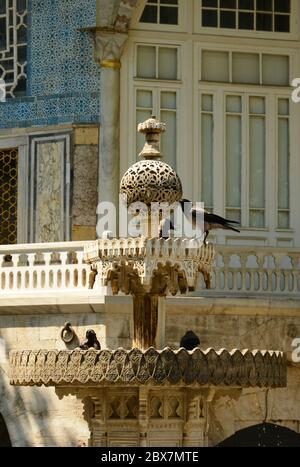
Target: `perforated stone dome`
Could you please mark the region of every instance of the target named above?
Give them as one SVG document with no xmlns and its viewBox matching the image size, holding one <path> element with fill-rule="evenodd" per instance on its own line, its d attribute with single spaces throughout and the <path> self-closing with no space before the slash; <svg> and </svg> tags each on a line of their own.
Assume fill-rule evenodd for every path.
<svg viewBox="0 0 300 467">
<path fill-rule="evenodd" d="M 123 176 L 120 187 L 120 193 L 123 195 L 127 195 L 127 203 L 129 204 L 139 201 L 148 204 L 156 202 L 166 202 L 170 204 L 180 200 L 182 197 L 182 187 L 180 179 L 174 170 L 167 164 L 161 161 L 155 160 L 142 160 L 131 166 Z"/>
</svg>

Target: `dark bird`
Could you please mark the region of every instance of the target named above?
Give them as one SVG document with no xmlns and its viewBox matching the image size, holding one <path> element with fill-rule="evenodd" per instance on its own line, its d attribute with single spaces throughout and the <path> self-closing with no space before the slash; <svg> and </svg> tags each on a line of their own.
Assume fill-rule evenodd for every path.
<svg viewBox="0 0 300 467">
<path fill-rule="evenodd" d="M 83 343 L 79 346 L 80 349 L 87 350 L 90 348 L 94 348 L 96 350 L 101 350 L 101 347 L 94 330 L 87 330 L 86 333 L 86 338 Z"/>
<path fill-rule="evenodd" d="M 171 237 L 172 236 L 172 232 L 174 232 L 174 225 L 171 219 L 169 218 L 164 218 L 166 219 L 162 219 L 159 224 L 159 230 L 158 234 L 159 238 L 167 239 Z"/>
<path fill-rule="evenodd" d="M 181 348 L 185 348 L 187 350 L 192 350 L 195 348 L 200 346 L 200 341 L 197 335 L 192 331 L 188 331 L 182 338 L 180 342 L 180 346 Z"/>
<path fill-rule="evenodd" d="M 210 230 L 220 229 L 229 230 L 239 233 L 241 232 L 230 224 L 240 224 L 237 222 L 232 220 L 228 220 L 222 217 L 212 213 L 208 213 L 207 211 L 199 209 L 193 208 L 192 202 L 186 199 L 179 201 L 183 212 L 186 216 L 186 213 L 190 214 L 192 223 L 193 229 L 196 229 L 197 225 L 197 219 L 202 219 L 204 223 L 204 228 L 205 236 L 203 242 L 206 245 L 206 240 Z M 184 209 L 186 204 L 188 204 L 192 207 L 186 211 Z"/>
</svg>

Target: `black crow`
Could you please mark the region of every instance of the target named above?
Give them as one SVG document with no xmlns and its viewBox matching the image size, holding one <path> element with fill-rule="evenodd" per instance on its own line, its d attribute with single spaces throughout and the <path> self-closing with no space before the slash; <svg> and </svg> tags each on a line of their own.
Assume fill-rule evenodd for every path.
<svg viewBox="0 0 300 467">
<path fill-rule="evenodd" d="M 188 331 L 182 338 L 180 342 L 180 346 L 181 348 L 185 348 L 187 350 L 192 350 L 195 348 L 200 346 L 200 341 L 197 335 L 192 331 Z"/>
<path fill-rule="evenodd" d="M 182 209 L 185 215 L 187 213 L 191 215 L 191 218 L 193 229 L 195 229 L 197 225 L 197 217 L 201 217 L 204 213 L 204 220 L 203 218 L 205 236 L 203 242 L 206 245 L 206 240 L 210 230 L 219 229 L 230 230 L 239 233 L 241 232 L 230 224 L 240 224 L 237 222 L 232 220 L 228 220 L 222 217 L 212 213 L 208 213 L 207 211 L 193 208 L 192 206 L 192 202 L 186 199 L 182 199 L 179 203 L 180 203 Z M 190 204 L 190 209 L 184 210 L 186 204 Z"/>
</svg>

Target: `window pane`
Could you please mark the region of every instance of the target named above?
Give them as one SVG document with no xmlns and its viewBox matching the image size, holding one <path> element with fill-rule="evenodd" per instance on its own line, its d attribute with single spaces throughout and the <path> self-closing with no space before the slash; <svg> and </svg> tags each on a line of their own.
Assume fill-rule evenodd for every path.
<svg viewBox="0 0 300 467">
<path fill-rule="evenodd" d="M 275 15 L 275 31 L 280 32 L 289 32 L 290 30 L 290 17 L 287 15 Z"/>
<path fill-rule="evenodd" d="M 290 13 L 291 11 L 291 4 L 290 0 L 275 0 L 275 12 L 281 12 Z"/>
<path fill-rule="evenodd" d="M 264 54 L 263 57 L 263 84 L 268 85 L 276 85 L 289 86 L 289 56 L 274 55 Z"/>
<path fill-rule="evenodd" d="M 226 218 L 230 220 L 235 221 L 241 224 L 241 210 L 239 209 L 227 209 L 226 212 Z"/>
<path fill-rule="evenodd" d="M 265 98 L 257 97 L 250 97 L 249 102 L 250 113 L 253 114 L 265 114 Z"/>
<path fill-rule="evenodd" d="M 178 23 L 178 8 L 166 7 L 161 7 L 160 10 L 160 24 L 168 24 L 177 25 Z"/>
<path fill-rule="evenodd" d="M 146 5 L 146 6 L 141 17 L 140 22 L 149 23 L 157 23 L 158 21 L 158 10 L 157 6 Z"/>
<path fill-rule="evenodd" d="M 240 83 L 259 84 L 259 54 L 237 53 L 232 53 L 233 65 L 233 83 Z"/>
<path fill-rule="evenodd" d="M 138 92 L 137 90 L 137 107 L 142 107 L 152 109 L 152 91 L 139 90 Z"/>
<path fill-rule="evenodd" d="M 144 78 L 148 78 L 152 79 L 156 77 L 156 51 L 155 47 L 149 46 L 138 46 L 137 55 L 137 77 Z"/>
<path fill-rule="evenodd" d="M 220 7 L 222 8 L 235 9 L 236 7 L 236 0 L 220 0 Z"/>
<path fill-rule="evenodd" d="M 201 103 L 202 110 L 207 111 L 213 111 L 213 95 L 203 94 L 201 99 L 202 105 Z"/>
<path fill-rule="evenodd" d="M 204 114 L 203 112 L 201 123 L 201 195 L 202 195 L 201 199 L 207 206 L 212 207 L 213 205 L 213 116 L 210 114 Z"/>
<path fill-rule="evenodd" d="M 278 111 L 279 115 L 283 115 L 288 116 L 289 114 L 289 99 L 279 99 L 278 102 Z"/>
<path fill-rule="evenodd" d="M 229 82 L 229 55 L 227 52 L 211 51 L 202 51 L 202 81 Z"/>
<path fill-rule="evenodd" d="M 278 228 L 281 229 L 289 229 L 290 227 L 290 214 L 288 211 L 284 212 L 285 211 L 279 211 L 278 216 Z"/>
<path fill-rule="evenodd" d="M 241 125 L 241 116 L 228 115 L 226 121 L 226 195 L 226 205 L 229 207 L 241 207 L 241 172 L 242 148 Z"/>
<path fill-rule="evenodd" d="M 253 13 L 249 13 L 241 12 L 243 13 L 239 13 L 239 29 L 252 30 L 254 29 L 254 15 Z"/>
<path fill-rule="evenodd" d="M 242 109 L 242 100 L 240 96 L 227 96 L 226 101 L 226 111 L 232 113 L 241 113 Z"/>
<path fill-rule="evenodd" d="M 176 109 L 176 93 L 174 92 L 161 92 L 161 108 L 164 109 Z"/>
<path fill-rule="evenodd" d="M 256 29 L 260 31 L 272 31 L 273 29 L 273 23 L 272 14 L 269 14 L 257 13 L 256 18 Z"/>
<path fill-rule="evenodd" d="M 164 161 L 171 165 L 176 170 L 176 141 L 177 137 L 176 124 L 176 112 L 168 111 L 161 111 L 161 119 L 167 126 L 167 131 L 162 135 L 161 144 L 161 148 L 164 159 Z"/>
<path fill-rule="evenodd" d="M 256 211 L 250 210 L 250 216 L 249 223 L 250 227 L 255 228 L 264 228 L 265 226 L 265 215 L 264 211 Z"/>
<path fill-rule="evenodd" d="M 232 29 L 236 28 L 236 13 L 232 11 L 221 10 L 220 15 L 220 27 L 223 28 L 232 28 Z"/>
<path fill-rule="evenodd" d="M 279 209 L 289 209 L 289 161 L 290 157 L 289 142 L 289 123 L 288 119 L 284 118 L 279 118 L 278 127 L 279 134 L 278 135 L 278 194 L 279 198 L 278 201 L 278 205 Z"/>
<path fill-rule="evenodd" d="M 177 80 L 177 49 L 173 48 L 169 48 L 159 47 L 159 68 L 158 77 L 162 79 Z"/>
<path fill-rule="evenodd" d="M 202 0 L 202 7 L 210 7 L 217 8 L 218 6 L 218 0 Z"/>
<path fill-rule="evenodd" d="M 273 0 L 256 0 L 256 7 L 258 11 L 272 11 L 272 4 Z"/>
<path fill-rule="evenodd" d="M 202 10 L 202 26 L 205 27 L 218 27 L 218 14 L 216 10 Z"/>
<path fill-rule="evenodd" d="M 250 168 L 249 166 L 250 176 L 249 184 L 250 204 L 250 208 L 265 208 L 265 168 L 266 148 L 265 133 L 266 135 L 265 121 L 265 117 L 250 117 L 249 128 L 249 160 Z"/>
<path fill-rule="evenodd" d="M 244 10 L 253 10 L 254 8 L 254 0 L 239 0 L 239 9 Z"/>
</svg>

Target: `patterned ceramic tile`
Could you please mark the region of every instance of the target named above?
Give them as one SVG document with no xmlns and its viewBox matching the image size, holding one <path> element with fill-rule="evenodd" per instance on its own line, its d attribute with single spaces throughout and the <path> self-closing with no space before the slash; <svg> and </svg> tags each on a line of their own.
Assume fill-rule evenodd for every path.
<svg viewBox="0 0 300 467">
<path fill-rule="evenodd" d="M 95 0 L 28 0 L 29 19 L 28 24 L 28 72 L 27 97 L 11 99 L 4 103 L 0 103 L 0 128 L 23 127 L 61 123 L 98 122 L 100 102 L 99 83 L 100 71 L 93 59 L 93 46 L 91 36 L 79 29 L 95 26 L 96 9 Z"/>
</svg>

